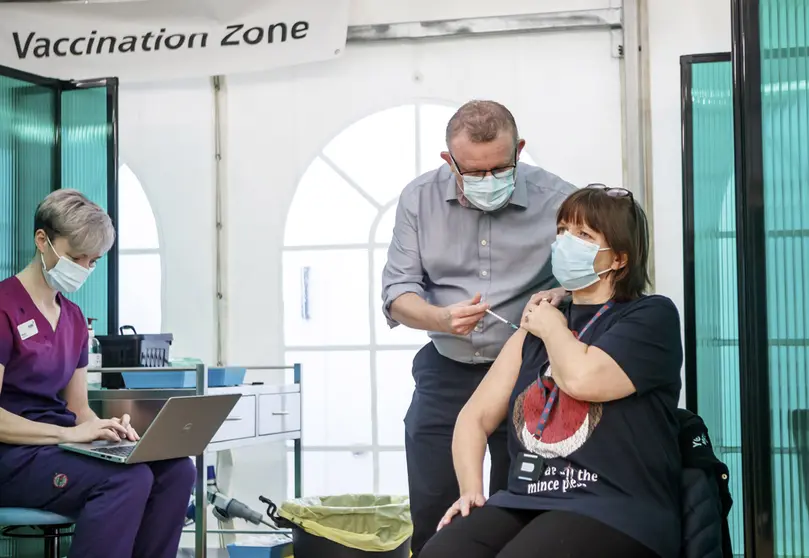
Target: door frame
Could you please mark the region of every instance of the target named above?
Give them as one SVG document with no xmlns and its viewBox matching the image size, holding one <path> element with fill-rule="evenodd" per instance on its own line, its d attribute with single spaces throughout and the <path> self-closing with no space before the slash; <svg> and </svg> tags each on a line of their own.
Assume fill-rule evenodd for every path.
<svg viewBox="0 0 809 558">
<path fill-rule="evenodd" d="M 681 74 L 681 91 L 682 161 L 683 237 L 684 291 L 684 364 L 686 408 L 695 413 L 698 412 L 697 373 L 696 307 L 695 295 L 696 289 L 694 246 L 695 242 L 694 207 L 694 173 L 693 158 L 694 154 L 693 119 L 693 105 L 691 93 L 693 82 L 693 68 L 694 64 L 726 62 L 731 63 L 731 52 L 686 55 L 680 58 Z"/>
<path fill-rule="evenodd" d="M 751 558 L 771 558 L 775 556 L 774 522 L 773 449 L 772 445 L 767 284 L 767 269 L 762 108 L 762 58 L 760 26 L 760 0 L 731 0 L 732 57 L 734 81 L 734 107 L 737 235 L 740 383 L 742 434 L 742 456 L 745 527 L 745 551 Z"/>
</svg>

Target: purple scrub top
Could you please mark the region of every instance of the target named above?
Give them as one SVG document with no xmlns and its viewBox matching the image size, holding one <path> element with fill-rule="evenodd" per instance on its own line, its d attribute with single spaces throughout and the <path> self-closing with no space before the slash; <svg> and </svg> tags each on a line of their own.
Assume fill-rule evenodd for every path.
<svg viewBox="0 0 809 558">
<path fill-rule="evenodd" d="M 0 282 L 0 363 L 5 369 L 0 395 L 0 408 L 28 419 L 60 426 L 74 426 L 76 416 L 69 411 L 61 394 L 70 381 L 75 371 L 88 366 L 88 331 L 84 316 L 78 306 L 58 293 L 57 300 L 61 307 L 61 314 L 55 330 L 37 308 L 27 291 L 15 276 Z M 10 447 L 0 444 L 0 456 Z"/>
</svg>

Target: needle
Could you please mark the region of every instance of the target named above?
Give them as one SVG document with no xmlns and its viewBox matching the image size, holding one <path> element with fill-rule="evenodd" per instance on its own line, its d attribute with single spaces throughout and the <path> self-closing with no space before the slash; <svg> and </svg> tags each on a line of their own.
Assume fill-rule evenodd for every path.
<svg viewBox="0 0 809 558">
<path fill-rule="evenodd" d="M 487 309 L 486 312 L 498 320 L 516 330 L 520 329 L 519 328 L 519 327 L 502 317 L 495 313 L 490 310 Z"/>
</svg>

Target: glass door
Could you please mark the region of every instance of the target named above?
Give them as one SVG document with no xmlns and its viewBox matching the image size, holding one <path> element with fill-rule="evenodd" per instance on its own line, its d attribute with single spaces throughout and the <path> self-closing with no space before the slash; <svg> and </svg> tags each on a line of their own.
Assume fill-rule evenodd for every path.
<svg viewBox="0 0 809 558">
<path fill-rule="evenodd" d="M 117 126 L 118 80 L 113 78 L 94 80 L 61 82 L 59 112 L 59 174 L 61 187 L 79 190 L 106 210 L 118 228 L 117 186 L 118 182 L 118 139 Z M 118 242 L 108 254 L 98 262 L 97 267 L 84 287 L 69 297 L 80 306 L 87 317 L 96 319 L 95 330 L 97 335 L 115 334 L 118 326 Z"/>
<path fill-rule="evenodd" d="M 766 264 L 767 353 L 769 358 L 770 448 L 772 474 L 774 548 L 776 556 L 809 556 L 809 388 L 809 211 L 809 71 L 809 5 L 791 0 L 759 0 L 759 15 L 761 86 L 761 132 L 763 221 Z"/>
<path fill-rule="evenodd" d="M 58 165 L 56 145 L 57 137 L 58 81 L 0 67 L 0 240 L 0 278 L 5 278 L 15 274 L 28 264 L 33 254 L 32 238 L 34 213 L 39 202 L 59 184 L 56 169 Z"/>
<path fill-rule="evenodd" d="M 686 403 L 689 409 L 700 414 L 708 427 L 717 455 L 730 469 L 731 491 L 737 504 L 732 508 L 729 520 L 734 552 L 743 553 L 744 535 L 742 496 L 739 335 L 737 275 L 733 81 L 730 53 L 721 53 L 681 57 L 682 95 L 684 246 Z"/>
<path fill-rule="evenodd" d="M 37 206 L 48 193 L 59 188 L 76 188 L 107 210 L 117 227 L 118 142 L 117 129 L 118 81 L 113 78 L 78 81 L 64 81 L 37 76 L 0 66 L 0 278 L 11 276 L 28 264 L 32 255 L 33 218 Z M 116 332 L 118 325 L 118 257 L 116 244 L 107 257 L 103 258 L 83 289 L 69 297 L 80 306 L 87 317 L 97 318 L 96 331 L 99 335 Z"/>
</svg>

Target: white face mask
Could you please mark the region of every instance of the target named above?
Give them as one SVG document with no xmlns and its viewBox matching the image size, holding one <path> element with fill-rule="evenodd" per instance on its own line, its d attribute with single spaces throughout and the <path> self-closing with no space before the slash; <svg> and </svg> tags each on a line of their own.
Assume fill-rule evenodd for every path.
<svg viewBox="0 0 809 558">
<path fill-rule="evenodd" d="M 56 265 L 52 269 L 48 270 L 45 263 L 44 254 L 41 254 L 42 265 L 44 278 L 49 286 L 53 289 L 65 294 L 74 293 L 84 284 L 92 272 L 92 268 L 86 268 L 57 253 L 54 248 L 49 238 L 48 242 L 55 255 L 59 258 Z"/>
</svg>

